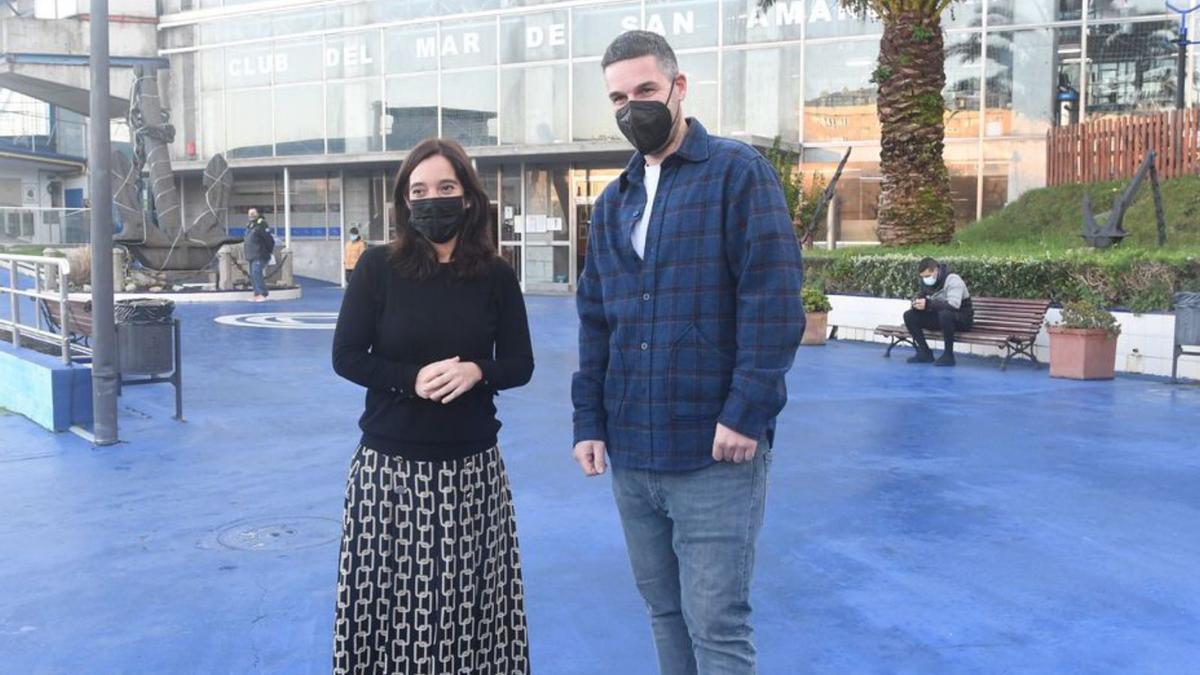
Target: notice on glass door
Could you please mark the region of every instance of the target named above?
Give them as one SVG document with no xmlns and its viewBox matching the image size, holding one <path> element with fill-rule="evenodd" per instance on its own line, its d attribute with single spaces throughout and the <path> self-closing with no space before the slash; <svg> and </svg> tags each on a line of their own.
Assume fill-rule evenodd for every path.
<svg viewBox="0 0 1200 675">
<path fill-rule="evenodd" d="M 547 219 L 547 229 L 551 232 L 559 232 L 563 231 L 563 218 L 559 217 L 552 217 Z"/>
<path fill-rule="evenodd" d="M 526 216 L 527 231 L 532 234 L 545 233 L 547 232 L 547 216 L 543 215 L 531 215 Z"/>
</svg>

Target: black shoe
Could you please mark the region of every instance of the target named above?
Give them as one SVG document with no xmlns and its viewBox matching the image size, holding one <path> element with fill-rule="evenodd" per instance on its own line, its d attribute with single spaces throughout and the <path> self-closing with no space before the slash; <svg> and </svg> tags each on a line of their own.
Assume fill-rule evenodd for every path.
<svg viewBox="0 0 1200 675">
<path fill-rule="evenodd" d="M 935 366 L 942 367 L 952 367 L 956 365 L 956 360 L 953 354 L 944 354 L 935 361 Z"/>
<path fill-rule="evenodd" d="M 907 359 L 907 363 L 933 363 L 935 360 L 931 351 L 924 351 L 918 350 L 915 355 Z"/>
</svg>

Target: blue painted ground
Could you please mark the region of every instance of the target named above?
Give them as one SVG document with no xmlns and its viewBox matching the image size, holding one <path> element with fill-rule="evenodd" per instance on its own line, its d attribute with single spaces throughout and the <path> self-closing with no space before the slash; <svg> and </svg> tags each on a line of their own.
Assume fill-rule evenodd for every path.
<svg viewBox="0 0 1200 675">
<path fill-rule="evenodd" d="M 1194 673 L 1200 654 L 1200 390 L 1138 377 L 1094 384 L 1057 381 L 1023 366 L 1001 374 L 993 361 L 965 360 L 955 371 L 908 366 L 900 359 L 883 360 L 878 346 L 842 343 L 802 350 L 790 378 L 792 401 L 782 417 L 755 590 L 761 673 Z M 187 424 L 172 423 L 169 386 L 130 388 L 121 402 L 123 445 L 95 451 L 73 435 L 52 436 L 19 417 L 0 415 L 0 673 L 320 673 L 329 671 L 338 526 L 345 473 L 355 445 L 361 390 L 334 377 L 329 365 L 330 332 L 251 329 L 217 325 L 214 316 L 239 312 L 336 311 L 339 289 L 309 285 L 301 302 L 183 307 Z M 629 573 L 607 478 L 585 481 L 570 460 L 569 378 L 575 363 L 573 302 L 565 298 L 530 298 L 538 367 L 532 385 L 502 397 L 503 442 L 517 501 L 535 672 L 556 675 L 653 673 L 653 651 L 646 620 Z"/>
</svg>

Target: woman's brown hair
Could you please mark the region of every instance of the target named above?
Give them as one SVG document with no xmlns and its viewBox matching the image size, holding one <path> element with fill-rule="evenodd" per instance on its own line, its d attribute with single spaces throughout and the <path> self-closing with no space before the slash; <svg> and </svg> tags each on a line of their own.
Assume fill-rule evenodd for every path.
<svg viewBox="0 0 1200 675">
<path fill-rule="evenodd" d="M 459 234 L 451 262 L 451 269 L 457 278 L 479 277 L 485 274 L 496 253 L 490 230 L 489 207 L 490 201 L 477 174 L 464 150 L 457 142 L 436 138 L 430 138 L 420 143 L 409 152 L 401 166 L 393 191 L 393 203 L 396 216 L 396 235 L 391 244 L 390 258 L 405 277 L 427 280 L 437 272 L 439 263 L 434 246 L 409 224 L 411 213 L 406 201 L 411 175 L 419 164 L 433 156 L 442 156 L 450 163 L 463 190 L 463 197 L 467 205 L 464 224 Z"/>
</svg>

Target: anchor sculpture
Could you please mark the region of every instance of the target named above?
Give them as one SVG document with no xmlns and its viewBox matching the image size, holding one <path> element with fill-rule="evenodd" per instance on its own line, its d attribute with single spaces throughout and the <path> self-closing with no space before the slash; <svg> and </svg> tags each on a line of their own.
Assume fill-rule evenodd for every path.
<svg viewBox="0 0 1200 675">
<path fill-rule="evenodd" d="M 1092 203 L 1088 194 L 1084 193 L 1083 204 L 1084 228 L 1080 236 L 1090 245 L 1095 248 L 1104 249 L 1120 244 L 1129 233 L 1123 226 L 1123 220 L 1126 212 L 1134 201 L 1143 181 L 1149 176 L 1154 200 L 1158 242 L 1158 246 L 1165 246 L 1167 237 L 1166 226 L 1161 194 L 1154 164 L 1155 152 L 1149 152 L 1130 183 L 1116 200 L 1112 209 L 1097 216 L 1093 215 Z M 1102 228 L 1098 223 L 1098 219 L 1107 221 Z"/>
<path fill-rule="evenodd" d="M 133 162 L 120 152 L 114 151 L 112 161 L 114 201 L 123 228 L 114 237 L 114 242 L 123 244 L 144 267 L 160 271 L 196 271 L 207 267 L 223 245 L 242 242 L 241 238 L 227 236 L 221 223 L 232 188 L 232 174 L 223 156 L 218 154 L 211 158 L 204 172 L 204 209 L 187 226 L 181 218 L 180 199 L 167 148 L 174 138 L 174 128 L 169 122 L 169 111 L 162 106 L 158 86 L 157 67 L 138 64 L 134 69 L 135 77 L 128 120 L 134 141 Z M 144 209 L 141 198 L 144 167 L 148 167 L 153 209 Z"/>
<path fill-rule="evenodd" d="M 852 152 L 852 148 L 848 148 L 839 163 L 830 181 L 825 187 L 817 200 L 817 204 L 810 218 L 810 222 L 804 224 L 804 232 L 800 242 L 806 248 L 811 247 L 815 238 L 815 234 L 825 210 L 836 194 L 836 187 L 846 164 Z"/>
</svg>

